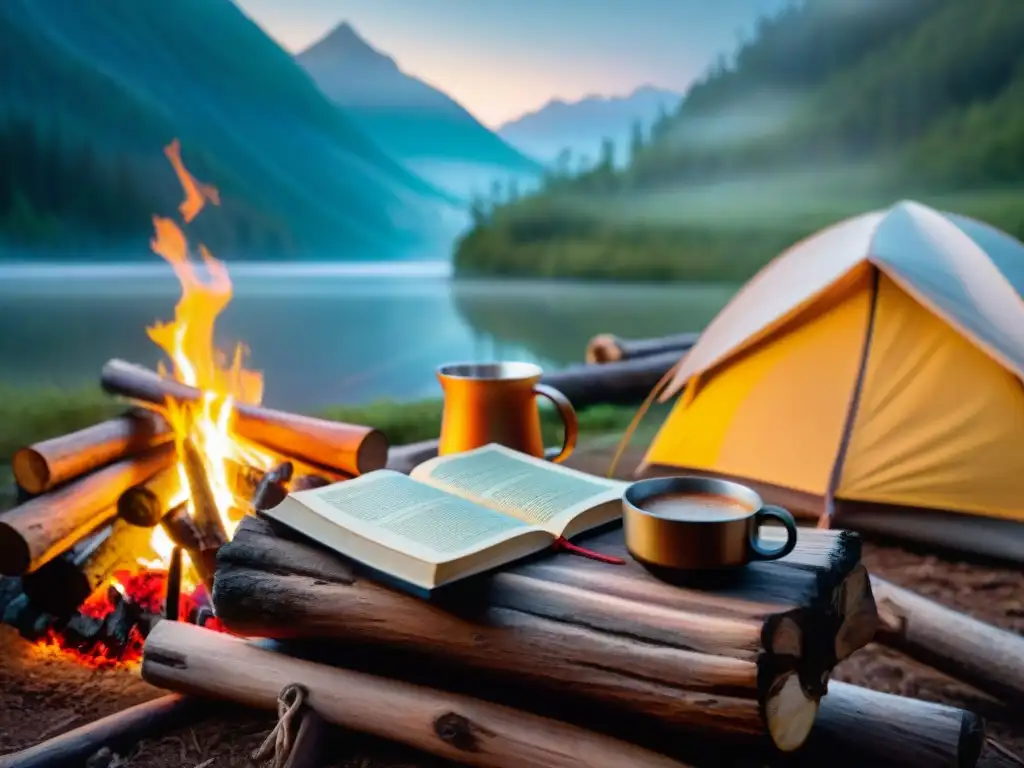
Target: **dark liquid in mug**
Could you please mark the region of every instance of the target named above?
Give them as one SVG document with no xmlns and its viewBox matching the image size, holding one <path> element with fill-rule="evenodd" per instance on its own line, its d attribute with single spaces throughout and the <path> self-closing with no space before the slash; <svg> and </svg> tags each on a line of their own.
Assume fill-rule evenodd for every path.
<svg viewBox="0 0 1024 768">
<path fill-rule="evenodd" d="M 723 495 L 680 492 L 659 495 L 646 500 L 640 506 L 646 511 L 664 519 L 682 521 L 705 522 L 721 522 L 727 520 L 741 518 L 751 514 L 752 510 L 746 505 L 732 497 Z"/>
</svg>

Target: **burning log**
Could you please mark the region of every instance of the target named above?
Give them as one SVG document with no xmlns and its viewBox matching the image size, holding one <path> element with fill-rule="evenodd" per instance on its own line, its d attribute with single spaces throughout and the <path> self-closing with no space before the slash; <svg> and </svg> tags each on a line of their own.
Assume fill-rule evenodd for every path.
<svg viewBox="0 0 1024 768">
<path fill-rule="evenodd" d="M 641 339 L 623 339 L 610 334 L 601 334 L 592 338 L 587 345 L 585 357 L 587 364 L 603 364 L 667 353 L 673 353 L 680 357 L 696 343 L 699 333 L 682 333 L 664 337 Z"/>
<path fill-rule="evenodd" d="M 117 500 L 117 515 L 132 525 L 151 528 L 159 524 L 171 507 L 174 500 L 184 495 L 177 466 L 170 465 L 143 482 L 127 489 Z"/>
<path fill-rule="evenodd" d="M 183 549 L 177 545 L 172 551 L 168 571 L 165 599 L 164 618 L 175 621 L 180 618 L 180 602 L 182 582 L 183 558 Z"/>
<path fill-rule="evenodd" d="M 174 455 L 174 445 L 165 444 L 140 455 L 123 460 L 58 489 L 32 499 L 0 515 L 0 573 L 7 575 L 20 575 L 39 568 L 59 555 L 114 514 L 116 502 L 121 494 L 130 487 L 150 477 L 170 464 Z"/>
<path fill-rule="evenodd" d="M 200 542 L 200 535 L 188 510 L 188 502 L 183 502 L 170 511 L 161 522 L 161 526 L 175 545 L 180 547 L 189 553 L 198 550 Z"/>
<path fill-rule="evenodd" d="M 253 516 L 243 521 L 232 542 L 221 549 L 214 594 L 217 616 L 229 631 L 265 637 L 329 637 L 387 648 L 552 691 L 572 689 L 592 700 L 677 727 L 722 734 L 769 735 L 782 750 L 795 750 L 808 735 L 835 656 L 836 635 L 846 619 L 835 596 L 859 565 L 859 538 L 847 534 L 806 531 L 790 558 L 745 569 L 736 582 L 708 590 L 667 585 L 634 563 L 615 568 L 562 554 L 523 564 L 474 584 L 480 593 L 464 593 L 458 611 L 449 612 L 361 578 L 342 561 L 309 545 L 284 539 L 264 520 Z M 625 555 L 620 530 L 593 538 L 593 546 L 604 553 Z M 874 626 L 869 589 L 859 597 L 868 604 L 850 614 Z M 797 632 L 780 631 L 784 618 Z"/>
<path fill-rule="evenodd" d="M 288 462 L 275 467 L 265 474 L 252 497 L 252 505 L 255 510 L 268 509 L 278 505 L 284 499 L 288 492 L 288 486 L 292 479 L 293 473 L 293 466 Z"/>
<path fill-rule="evenodd" d="M 206 539 L 197 526 L 193 517 L 189 512 L 187 502 L 179 505 L 165 516 L 160 525 L 174 544 L 182 549 L 187 553 L 192 564 L 204 584 L 211 584 L 215 573 L 213 550 L 204 555 L 204 550 Z"/>
<path fill-rule="evenodd" d="M 47 612 L 65 617 L 74 611 L 118 570 L 135 564 L 139 555 L 147 551 L 150 532 L 118 519 L 78 543 L 67 552 L 35 571 L 23 577 L 23 589 L 35 605 Z"/>
<path fill-rule="evenodd" d="M 104 746 L 113 749 L 132 745 L 162 729 L 184 724 L 198 718 L 205 708 L 200 700 L 170 694 L 129 708 L 69 731 L 29 748 L 0 757 L 0 768 L 55 768 L 59 766 L 80 765 Z"/>
<path fill-rule="evenodd" d="M 319 487 L 350 479 L 354 476 L 303 462 L 295 458 L 261 448 L 261 452 L 272 457 L 275 467 L 287 464 L 292 465 L 292 475 L 297 481 L 301 479 L 305 487 Z M 225 464 L 228 473 L 229 483 L 236 497 L 250 501 L 254 498 L 267 472 L 258 468 L 229 459 Z"/>
<path fill-rule="evenodd" d="M 298 659 L 246 644 L 241 640 L 181 623 L 163 622 L 149 635 L 144 650 L 142 675 L 148 682 L 172 690 L 215 697 L 266 710 L 276 710 L 279 691 L 293 683 L 309 691 L 308 705 L 327 722 L 401 743 L 465 764 L 493 768 L 532 766 L 539 768 L 620 768 L 624 766 L 683 768 L 679 762 L 642 748 L 560 722 L 478 700 Z"/>
<path fill-rule="evenodd" d="M 235 433 L 242 438 L 286 455 L 293 455 L 306 462 L 354 474 L 360 474 L 384 467 L 387 459 L 387 441 L 383 433 L 376 429 L 304 416 L 239 403 L 235 405 L 232 427 Z M 163 405 L 168 398 L 182 402 L 197 402 L 202 393 L 197 389 L 161 376 L 143 367 L 115 359 L 104 365 L 101 380 L 104 388 L 110 393 L 159 406 Z"/>
<path fill-rule="evenodd" d="M 208 477 L 204 460 L 195 443 L 191 438 L 184 438 L 181 447 L 181 460 L 188 483 L 193 509 L 193 519 L 201 537 L 200 550 L 217 549 L 228 540 L 227 534 L 217 506 L 217 502 Z"/>
<path fill-rule="evenodd" d="M 18 485 L 31 495 L 41 494 L 65 482 L 86 474 L 113 461 L 135 455 L 169 441 L 173 436 L 165 422 L 153 413 L 138 411 L 62 436 L 53 438 L 18 450 L 12 458 L 12 470 Z"/>
<path fill-rule="evenodd" d="M 132 634 L 132 630 L 140 626 L 143 618 L 144 611 L 141 606 L 130 597 L 122 594 L 112 586 L 109 589 L 108 598 L 115 608 L 104 617 L 102 626 L 98 640 L 104 644 L 112 656 L 119 659 L 128 647 Z"/>
<path fill-rule="evenodd" d="M 1024 637 L 1002 630 L 947 608 L 935 602 L 876 577 L 872 577 L 871 581 L 878 605 L 881 627 L 877 640 L 919 661 L 1008 703 L 1024 706 Z"/>
</svg>

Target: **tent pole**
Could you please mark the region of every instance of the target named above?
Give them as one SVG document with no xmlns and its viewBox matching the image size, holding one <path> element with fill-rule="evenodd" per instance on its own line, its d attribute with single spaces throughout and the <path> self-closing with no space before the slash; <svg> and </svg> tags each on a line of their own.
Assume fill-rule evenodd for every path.
<svg viewBox="0 0 1024 768">
<path fill-rule="evenodd" d="M 856 379 L 846 416 L 840 442 L 830 475 L 824 501 L 824 509 L 818 523 L 818 528 L 830 528 L 834 517 L 835 507 L 835 494 L 838 489 L 860 401 L 875 324 L 880 278 L 880 270 L 872 265 L 871 297 L 863 347 Z"/>
</svg>

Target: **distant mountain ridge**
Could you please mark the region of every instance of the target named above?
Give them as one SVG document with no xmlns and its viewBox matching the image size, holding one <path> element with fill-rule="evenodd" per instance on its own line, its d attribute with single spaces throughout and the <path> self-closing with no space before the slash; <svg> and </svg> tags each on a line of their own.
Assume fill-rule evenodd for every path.
<svg viewBox="0 0 1024 768">
<path fill-rule="evenodd" d="M 296 59 L 329 98 L 370 137 L 391 156 L 415 169 L 421 164 L 443 162 L 494 167 L 508 173 L 537 173 L 540 169 L 537 163 L 512 147 L 484 126 L 464 108 L 448 95 L 402 70 L 393 58 L 373 47 L 348 22 L 343 22 L 318 41 L 297 55 Z"/>
<path fill-rule="evenodd" d="M 499 126 L 497 133 L 512 145 L 539 159 L 551 161 L 566 147 L 578 155 L 596 157 L 604 139 L 612 139 L 620 153 L 620 160 L 625 160 L 621 151 L 628 143 L 634 122 L 639 121 L 646 131 L 661 114 L 673 112 L 682 100 L 682 95 L 673 91 L 645 84 L 626 96 L 611 96 L 591 95 L 573 103 L 558 99 L 550 101 L 543 107 Z"/>
<path fill-rule="evenodd" d="M 440 208 L 453 201 L 391 159 L 323 95 L 304 70 L 229 0 L 176 0 L 172 3 L 107 0 L 99 4 L 74 0 L 5 0 L 0 5 L 0 67 L 6 74 L 0 85 L 0 149 L 12 156 L 14 197 L 6 199 L 0 190 L 0 233 L 27 228 L 36 237 L 48 229 L 97 230 L 104 236 L 150 228 L 152 214 L 173 211 L 180 192 L 161 150 L 171 140 L 179 137 L 190 171 L 222 190 L 223 207 L 199 220 L 233 232 L 223 238 L 226 247 L 254 248 L 266 241 L 279 250 L 353 258 L 392 257 L 432 239 Z M 59 183 L 43 183 L 49 178 L 67 178 Z"/>
</svg>

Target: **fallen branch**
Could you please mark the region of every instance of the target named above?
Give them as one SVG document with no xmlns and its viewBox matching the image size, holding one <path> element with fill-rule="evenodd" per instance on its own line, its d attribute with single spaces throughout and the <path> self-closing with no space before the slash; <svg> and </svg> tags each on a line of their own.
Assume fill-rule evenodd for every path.
<svg viewBox="0 0 1024 768">
<path fill-rule="evenodd" d="M 546 373 L 542 378 L 542 383 L 555 387 L 567 397 L 577 410 L 596 405 L 635 405 L 642 402 L 670 368 L 677 364 L 681 356 L 680 352 L 672 351 L 639 358 L 601 365 L 577 365 Z"/>
<path fill-rule="evenodd" d="M 67 732 L 29 748 L 0 757 L 0 768 L 58 768 L 82 765 L 89 757 L 103 747 L 114 748 L 131 745 L 166 728 L 172 727 L 197 718 L 203 709 L 199 700 L 171 694 L 129 708 Z"/>
<path fill-rule="evenodd" d="M 160 622 L 149 635 L 144 648 L 142 674 L 147 681 L 164 688 L 208 696 L 266 710 L 276 710 L 280 690 L 292 683 L 308 691 L 308 705 L 328 722 L 407 745 L 460 763 L 487 768 L 621 768 L 628 765 L 649 768 L 683 768 L 679 762 L 642 748 L 554 720 L 466 697 L 294 658 L 250 645 L 239 639 L 179 622 Z"/>
<path fill-rule="evenodd" d="M 610 334 L 601 334 L 592 338 L 587 345 L 585 357 L 587 364 L 604 364 L 672 352 L 679 358 L 696 343 L 700 333 L 683 333 L 663 337 L 640 339 L 623 339 Z"/>
<path fill-rule="evenodd" d="M 1024 637 L 1000 629 L 953 610 L 877 577 L 872 577 L 871 582 L 878 609 L 881 626 L 876 639 L 910 657 L 1010 704 L 1024 706 Z"/>
</svg>

